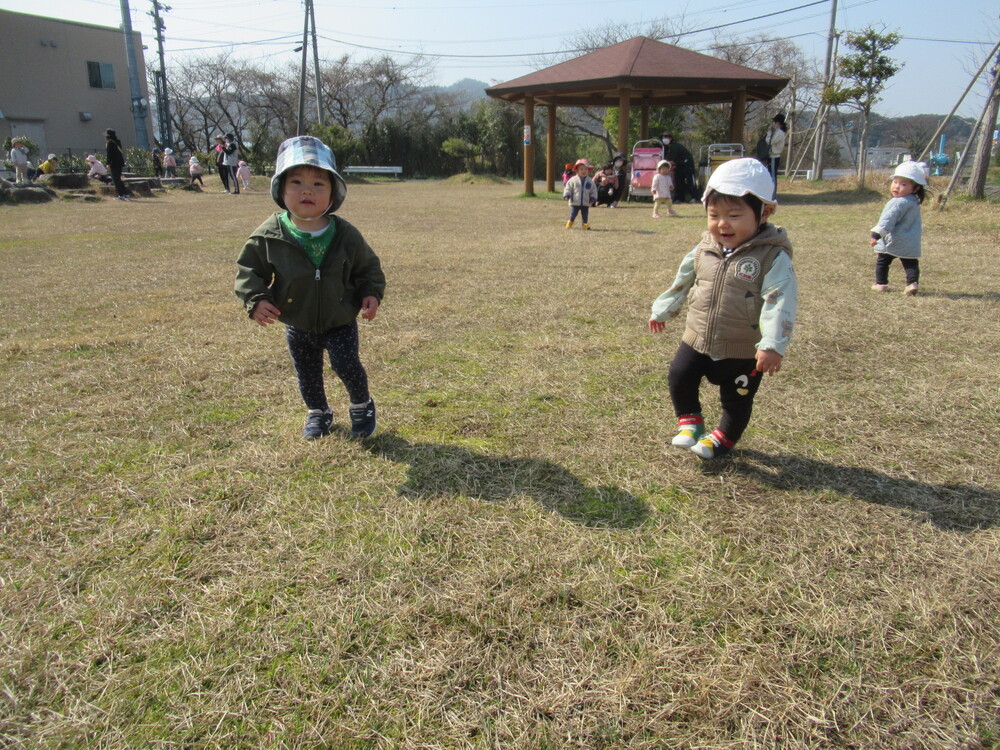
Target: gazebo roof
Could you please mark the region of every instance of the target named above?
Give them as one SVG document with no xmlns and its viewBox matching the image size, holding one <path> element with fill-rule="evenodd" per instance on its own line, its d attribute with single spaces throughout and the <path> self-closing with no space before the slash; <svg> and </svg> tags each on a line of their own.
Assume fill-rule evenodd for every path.
<svg viewBox="0 0 1000 750">
<path fill-rule="evenodd" d="M 623 93 L 627 92 L 631 103 L 658 106 L 731 102 L 735 93 L 744 91 L 748 100 L 771 100 L 788 84 L 790 80 L 640 36 L 583 55 L 486 89 L 487 95 L 515 102 L 531 95 L 537 103 L 561 106 L 618 106 Z"/>
</svg>

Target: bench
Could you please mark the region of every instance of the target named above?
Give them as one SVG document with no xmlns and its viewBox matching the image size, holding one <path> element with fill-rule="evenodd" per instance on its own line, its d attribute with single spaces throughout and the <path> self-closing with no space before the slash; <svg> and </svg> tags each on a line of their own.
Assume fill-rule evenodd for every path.
<svg viewBox="0 0 1000 750">
<path fill-rule="evenodd" d="M 386 175 L 391 175 L 401 177 L 402 173 L 402 167 L 396 166 L 349 166 L 340 170 L 345 174 L 363 174 Z"/>
</svg>

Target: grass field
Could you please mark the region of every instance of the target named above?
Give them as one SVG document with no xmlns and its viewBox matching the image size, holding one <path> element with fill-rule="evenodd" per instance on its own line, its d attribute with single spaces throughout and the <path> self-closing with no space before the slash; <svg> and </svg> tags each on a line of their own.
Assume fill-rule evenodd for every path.
<svg viewBox="0 0 1000 750">
<path fill-rule="evenodd" d="M 807 183 L 783 184 L 776 222 L 789 228 L 800 286 L 799 325 L 782 373 L 764 382 L 750 429 L 732 458 L 711 464 L 668 446 L 675 427 L 664 378 L 682 323 L 655 337 L 646 331 L 649 308 L 705 225 L 699 205 L 679 206 L 681 218 L 652 220 L 648 203 L 592 212 L 593 231 L 567 231 L 562 200 L 518 198 L 519 185 L 381 183 L 352 186 L 342 214 L 360 228 L 383 260 L 389 287 L 377 320 L 362 326 L 362 349 L 380 411 L 380 436 L 366 444 L 347 439 L 344 389 L 329 383 L 340 431 L 313 444 L 299 438 L 304 415 L 280 325 L 261 330 L 246 319 L 232 293 L 235 253 L 273 207 L 264 188 L 239 196 L 178 191 L 139 201 L 0 207 L 0 418 L 0 746 L 7 748 L 960 748 L 1000 748 L 1000 355 L 1000 205 L 952 200 L 944 212 L 925 205 L 921 294 L 903 297 L 901 268 L 893 266 L 890 294 L 874 294 L 868 234 L 887 196 Z M 715 393 L 706 389 L 707 420 L 717 417 Z"/>
</svg>

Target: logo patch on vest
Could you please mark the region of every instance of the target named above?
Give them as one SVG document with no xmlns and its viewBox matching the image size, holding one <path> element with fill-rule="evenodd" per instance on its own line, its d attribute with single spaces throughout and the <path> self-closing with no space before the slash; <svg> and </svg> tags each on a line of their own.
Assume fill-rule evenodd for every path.
<svg viewBox="0 0 1000 750">
<path fill-rule="evenodd" d="M 737 278 L 748 282 L 755 280 L 760 273 L 761 269 L 760 262 L 754 258 L 747 258 L 741 260 L 736 264 L 734 272 Z"/>
</svg>

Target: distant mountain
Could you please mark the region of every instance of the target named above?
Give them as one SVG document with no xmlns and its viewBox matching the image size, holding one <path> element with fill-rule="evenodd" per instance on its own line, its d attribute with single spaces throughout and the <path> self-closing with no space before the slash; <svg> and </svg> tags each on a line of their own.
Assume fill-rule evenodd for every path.
<svg viewBox="0 0 1000 750">
<path fill-rule="evenodd" d="M 426 87 L 426 91 L 445 93 L 455 95 L 465 106 L 470 106 L 475 102 L 485 98 L 485 89 L 490 85 L 484 82 L 469 78 L 465 78 L 446 87 L 442 86 L 434 86 Z"/>
</svg>

